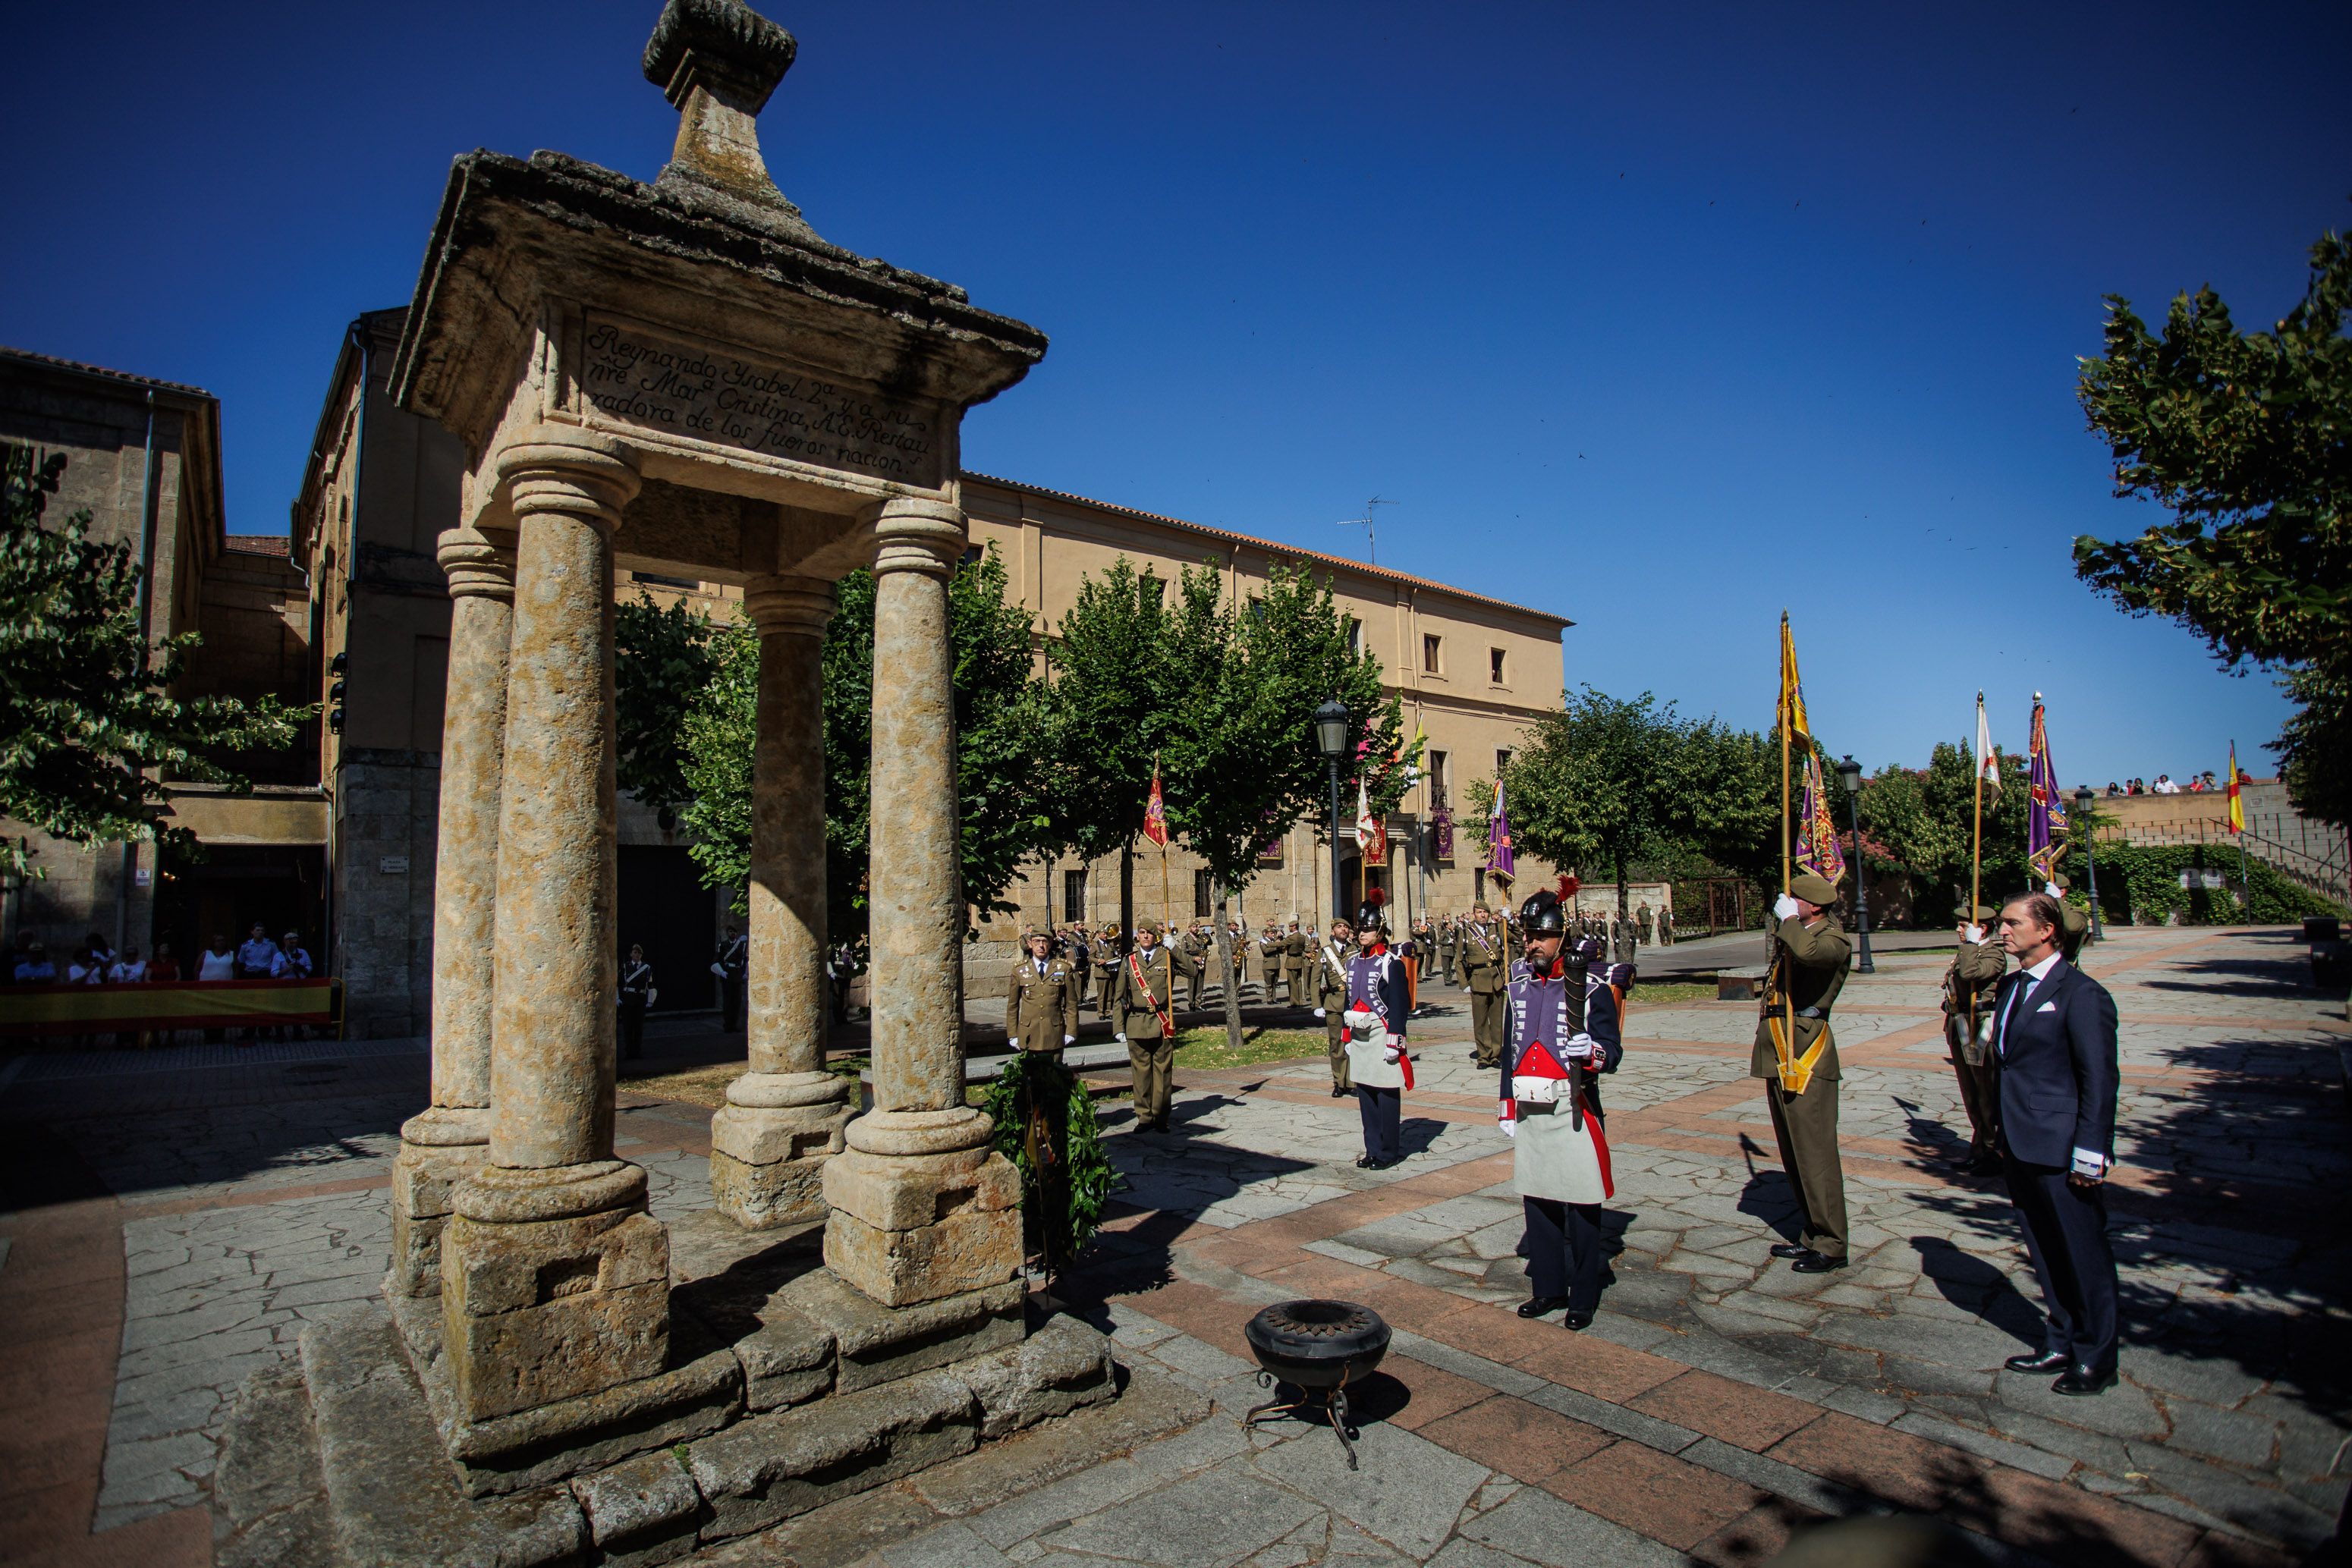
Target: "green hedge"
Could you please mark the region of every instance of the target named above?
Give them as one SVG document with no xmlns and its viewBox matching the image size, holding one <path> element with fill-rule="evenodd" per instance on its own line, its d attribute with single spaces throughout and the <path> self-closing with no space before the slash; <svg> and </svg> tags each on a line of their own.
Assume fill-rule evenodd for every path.
<svg viewBox="0 0 2352 1568">
<path fill-rule="evenodd" d="M 2165 925 L 2177 911 L 2182 925 L 2294 924 L 2307 915 L 2344 915 L 2345 909 L 2290 880 L 2264 862 L 2249 855 L 2245 862 L 2248 889 L 2239 887 L 2239 853 L 2226 844 L 2143 846 L 2100 843 L 2095 852 L 2096 882 L 2103 918 L 2118 924 Z M 2179 874 L 2186 869 L 2219 870 L 2230 879 L 2226 889 L 2182 889 Z M 2080 858 L 2069 855 L 2069 870 L 2080 870 Z"/>
</svg>

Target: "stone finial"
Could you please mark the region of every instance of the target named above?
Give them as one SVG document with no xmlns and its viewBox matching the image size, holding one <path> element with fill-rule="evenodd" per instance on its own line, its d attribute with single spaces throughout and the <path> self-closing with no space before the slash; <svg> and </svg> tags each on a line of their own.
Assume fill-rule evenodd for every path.
<svg viewBox="0 0 2352 1568">
<path fill-rule="evenodd" d="M 770 204 L 782 202 L 758 146 L 755 120 L 796 57 L 797 43 L 789 32 L 737 0 L 667 0 L 643 56 L 643 72 L 682 113 L 670 168 L 666 172 L 715 185 L 734 194 Z"/>
</svg>

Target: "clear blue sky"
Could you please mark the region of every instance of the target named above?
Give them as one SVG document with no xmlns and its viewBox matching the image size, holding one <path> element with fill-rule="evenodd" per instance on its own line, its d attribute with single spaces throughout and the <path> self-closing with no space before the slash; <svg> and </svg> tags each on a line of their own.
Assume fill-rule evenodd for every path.
<svg viewBox="0 0 2352 1568">
<path fill-rule="evenodd" d="M 2223 675 L 2186 632 L 2118 613 L 2072 578 L 2072 536 L 2136 532 L 2158 514 L 2111 497 L 2106 457 L 2072 398 L 2075 355 L 2096 351 L 2105 291 L 2158 313 L 2175 291 L 2210 279 L 2251 326 L 2300 298 L 2309 242 L 2352 218 L 2352 9 L 2336 3 L 2183 7 L 1606 6 L 781 5 L 803 53 L 761 122 L 772 168 L 828 239 L 966 285 L 977 303 L 1035 322 L 1055 342 L 1041 370 L 966 423 L 970 467 L 1304 546 L 1361 553 L 1362 535 L 1332 526 L 1381 495 L 1381 562 L 1569 615 L 1568 678 L 1762 727 L 1770 721 L 1776 615 L 1792 610 L 1816 732 L 1874 767 L 1965 734 L 1981 685 L 2004 747 L 2022 747 L 2031 692 L 2045 690 L 2066 781 L 2220 767 L 2231 736 L 2257 771 L 2284 708 L 2267 678 Z M 676 118 L 636 69 L 656 4 L 43 5 L 11 18 L 12 84 L 0 107 L 16 210 L 0 262 L 0 342 L 204 385 L 222 397 L 232 529 L 281 529 L 342 328 L 358 312 L 406 299 L 452 155 L 551 147 L 648 179 L 665 160 Z"/>
</svg>

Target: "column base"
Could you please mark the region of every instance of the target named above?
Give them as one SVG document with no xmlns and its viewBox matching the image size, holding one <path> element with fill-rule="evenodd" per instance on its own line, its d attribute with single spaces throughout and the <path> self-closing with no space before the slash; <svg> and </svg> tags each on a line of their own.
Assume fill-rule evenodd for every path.
<svg viewBox="0 0 2352 1568">
<path fill-rule="evenodd" d="M 404 1123 L 392 1176 L 393 1260 L 383 1285 L 386 1296 L 421 1298 L 439 1295 L 442 1234 L 457 1184 L 472 1175 L 488 1161 L 488 1113 L 486 1109 L 436 1106 Z"/>
<path fill-rule="evenodd" d="M 838 1277 L 885 1306 L 906 1306 L 988 1288 L 1015 1277 L 1023 1261 L 1020 1176 L 1009 1161 L 987 1146 L 938 1154 L 878 1154 L 853 1146 L 826 1161 L 822 1186 L 831 1211 L 824 1240 L 824 1260 Z"/>
<path fill-rule="evenodd" d="M 711 1128 L 710 1184 L 716 1207 L 746 1229 L 771 1229 L 825 1217 L 827 1208 L 823 1190 L 823 1170 L 829 1158 L 844 1150 L 844 1129 L 850 1117 L 845 1082 L 828 1072 L 785 1074 L 747 1073 L 730 1085 L 729 1101 L 714 1116 Z"/>
<path fill-rule="evenodd" d="M 624 1161 L 542 1170 L 486 1167 L 456 1186 L 452 1214 L 442 1234 L 444 1349 L 459 1416 L 479 1421 L 581 1396 L 663 1371 L 668 1350 L 668 1252 L 667 1228 L 646 1213 L 646 1182 L 643 1169 Z"/>
</svg>

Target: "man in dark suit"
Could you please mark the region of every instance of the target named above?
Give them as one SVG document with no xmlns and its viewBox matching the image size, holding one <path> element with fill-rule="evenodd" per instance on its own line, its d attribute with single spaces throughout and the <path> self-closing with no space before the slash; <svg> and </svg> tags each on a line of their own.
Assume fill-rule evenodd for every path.
<svg viewBox="0 0 2352 1568">
<path fill-rule="evenodd" d="M 2118 1297 L 2116 1266 L 2106 1235 L 2103 1185 L 2111 1165 L 2118 1089 L 2116 1007 L 2105 988 L 2067 963 L 2062 954 L 2065 921 L 2055 898 L 2036 893 L 2009 902 L 2000 915 L 2003 942 L 2017 967 L 2002 981 L 1995 1001 L 2000 1139 L 2004 1175 L 2026 1232 L 2028 1253 L 2046 1301 L 2047 1320 L 2042 1351 L 2009 1358 L 2009 1369 L 2026 1374 L 2057 1373 L 2053 1391 L 2068 1396 L 2096 1395 L 2117 1381 Z"/>
</svg>

